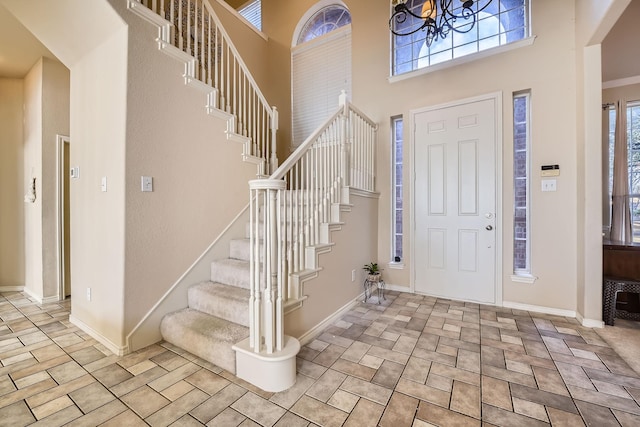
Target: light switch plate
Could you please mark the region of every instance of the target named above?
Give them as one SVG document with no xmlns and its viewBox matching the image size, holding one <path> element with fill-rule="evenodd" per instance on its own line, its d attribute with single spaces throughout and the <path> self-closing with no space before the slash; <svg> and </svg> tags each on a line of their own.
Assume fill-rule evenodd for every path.
<svg viewBox="0 0 640 427">
<path fill-rule="evenodd" d="M 542 191 L 545 192 L 553 192 L 557 190 L 557 183 L 556 179 L 544 179 L 540 182 L 542 182 Z"/>
<path fill-rule="evenodd" d="M 107 177 L 105 176 L 106 177 L 102 177 L 101 182 L 101 191 L 103 192 L 107 192 Z"/>
<path fill-rule="evenodd" d="M 153 190 L 153 178 L 149 176 L 142 176 L 141 179 L 141 191 L 144 192 L 152 192 Z"/>
</svg>

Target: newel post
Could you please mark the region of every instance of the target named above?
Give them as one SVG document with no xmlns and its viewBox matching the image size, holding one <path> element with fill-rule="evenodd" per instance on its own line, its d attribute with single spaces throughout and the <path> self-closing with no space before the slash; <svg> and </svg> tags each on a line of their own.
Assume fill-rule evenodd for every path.
<svg viewBox="0 0 640 427">
<path fill-rule="evenodd" d="M 342 186 L 346 187 L 350 186 L 350 143 L 348 139 L 348 129 L 349 107 L 349 103 L 347 99 L 347 95 L 344 89 L 339 96 L 339 104 L 343 109 L 340 119 L 340 170 Z"/>
<path fill-rule="evenodd" d="M 282 193 L 286 186 L 285 180 L 263 179 L 249 181 L 251 192 L 250 237 L 250 341 L 252 350 L 258 353 L 264 350 L 268 354 L 282 349 L 283 333 L 283 316 L 282 297 L 284 280 L 281 276 L 282 251 L 280 247 L 282 239 L 281 208 L 280 202 Z M 260 259 L 260 253 L 264 253 L 262 263 Z"/>
</svg>

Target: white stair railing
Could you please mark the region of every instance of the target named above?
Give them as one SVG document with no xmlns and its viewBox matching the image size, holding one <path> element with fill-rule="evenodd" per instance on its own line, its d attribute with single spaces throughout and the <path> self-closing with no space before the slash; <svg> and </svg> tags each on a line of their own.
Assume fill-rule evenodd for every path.
<svg viewBox="0 0 640 427">
<path fill-rule="evenodd" d="M 250 321 L 251 347 L 256 353 L 265 352 L 269 354 L 280 351 L 284 339 L 283 320 L 285 306 L 301 298 L 300 280 L 294 276 L 316 268 L 315 263 L 316 251 L 325 246 L 329 246 L 329 226 L 338 221 L 341 204 L 348 202 L 348 187 L 369 191 L 375 191 L 375 144 L 377 125 L 347 101 L 344 91 L 340 98 L 340 106 L 334 114 L 309 137 L 268 179 L 250 181 L 251 211 L 250 243 L 251 247 Z M 259 255 L 263 249 L 264 255 L 262 262 Z"/>
<path fill-rule="evenodd" d="M 235 116 L 229 132 L 250 139 L 250 152 L 245 154 L 264 160 L 264 175 L 274 171 L 278 165 L 276 150 L 276 132 L 278 128 L 278 113 L 275 107 L 269 105 L 210 4 L 208 0 L 129 0 L 129 2 L 142 4 L 171 23 L 171 31 L 162 32 L 161 36 L 163 42 L 171 44 L 194 58 L 194 65 L 187 72 L 190 76 L 214 88 L 213 107 Z"/>
</svg>

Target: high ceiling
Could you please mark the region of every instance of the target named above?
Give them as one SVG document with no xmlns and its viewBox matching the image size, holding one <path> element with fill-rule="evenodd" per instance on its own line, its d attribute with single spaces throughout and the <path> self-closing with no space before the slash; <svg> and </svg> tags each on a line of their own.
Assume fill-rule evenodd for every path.
<svg viewBox="0 0 640 427">
<path fill-rule="evenodd" d="M 630 5 L 603 43 L 603 80 L 621 79 L 638 76 L 640 67 L 640 46 L 637 42 L 640 29 L 635 22 L 635 17 L 640 16 L 640 1 L 632 1 Z M 0 4 L 0 77 L 19 78 L 24 77 L 41 56 L 56 58 L 40 41 L 9 13 L 4 7 Z M 629 54 L 629 48 L 635 49 L 634 54 Z M 227 0 L 232 4 L 234 0 Z"/>
<path fill-rule="evenodd" d="M 40 57 L 45 57 L 56 58 L 46 47 L 42 45 L 34 35 L 30 32 L 18 21 L 0 4 L 0 77 L 19 78 L 23 78 Z"/>
</svg>

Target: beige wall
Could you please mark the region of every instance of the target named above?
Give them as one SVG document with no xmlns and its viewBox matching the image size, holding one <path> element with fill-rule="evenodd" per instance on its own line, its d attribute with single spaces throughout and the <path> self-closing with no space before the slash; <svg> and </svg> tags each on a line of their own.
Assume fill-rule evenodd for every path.
<svg viewBox="0 0 640 427">
<path fill-rule="evenodd" d="M 79 178 L 70 180 L 71 230 L 72 321 L 78 323 L 117 346 L 122 344 L 124 317 L 125 217 L 125 166 L 127 67 L 127 31 L 125 27 L 97 46 L 71 68 L 71 134 L 70 159 L 71 167 L 79 167 Z M 101 179 L 107 176 L 108 192 L 101 192 Z M 91 301 L 86 300 L 87 288 L 91 288 Z"/>
<path fill-rule="evenodd" d="M 575 223 L 577 232 L 576 252 L 577 256 L 577 301 L 576 308 L 579 318 L 586 319 L 584 323 L 590 326 L 598 326 L 602 313 L 602 197 L 603 191 L 601 174 L 593 172 L 602 170 L 602 88 L 603 64 L 601 44 L 626 8 L 631 0 L 587 0 L 576 3 L 576 82 L 578 89 L 576 99 L 576 120 L 578 180 L 576 198 L 578 209 Z"/>
<path fill-rule="evenodd" d="M 542 0 L 532 2 L 533 34 L 538 37 L 533 45 L 458 66 L 389 84 L 389 6 L 387 2 L 368 2 L 351 0 L 345 2 L 352 14 L 353 99 L 355 104 L 379 123 L 378 142 L 378 189 L 380 193 L 377 260 L 385 265 L 390 259 L 390 131 L 389 118 L 401 113 L 407 121 L 411 110 L 498 91 L 503 93 L 503 210 L 498 215 L 502 218 L 503 244 L 502 277 L 504 299 L 511 302 L 571 310 L 576 309 L 576 229 L 565 225 L 574 223 L 577 214 L 576 115 L 575 17 L 573 3 Z M 532 285 L 512 282 L 512 179 L 512 92 L 531 89 L 532 97 L 532 161 L 531 165 L 532 245 L 533 274 L 540 278 Z M 271 90 L 277 94 L 282 116 L 289 120 L 290 111 L 284 112 L 290 96 L 289 68 L 292 35 L 298 20 L 315 2 L 311 0 L 292 3 L 281 0 L 263 0 L 265 33 L 269 34 Z M 410 236 L 404 240 L 405 270 L 385 270 L 385 276 L 390 283 L 409 288 L 411 281 Z M 558 192 L 542 194 L 539 170 L 542 164 L 560 164 L 562 174 L 558 179 Z M 404 198 L 406 203 L 405 224 L 409 224 L 409 189 L 405 188 Z M 405 183 L 410 182 L 409 170 L 405 162 Z M 408 125 L 404 139 L 410 144 Z"/>
<path fill-rule="evenodd" d="M 25 77 L 24 164 L 24 182 L 29 183 L 36 177 L 36 202 L 25 204 L 25 290 L 38 299 L 56 298 L 58 289 L 58 262 L 56 232 L 57 228 L 56 155 L 56 135 L 69 135 L 69 70 L 58 62 L 47 58 L 41 58 Z"/>
<path fill-rule="evenodd" d="M 360 196 L 352 194 L 349 201 L 353 204 L 352 212 L 341 212 L 341 221 L 345 223 L 340 230 L 331 233 L 331 240 L 335 245 L 329 253 L 320 255 L 319 262 L 323 268 L 318 277 L 304 284 L 304 295 L 308 296 L 301 309 L 291 312 L 285 319 L 285 333 L 298 338 L 308 332 L 334 313 L 356 298 L 363 290 L 362 286 L 365 276 L 362 266 L 376 259 L 377 224 L 378 198 Z M 356 270 L 356 280 L 351 282 L 352 270 Z M 372 301 L 376 301 L 375 296 Z"/>
<path fill-rule="evenodd" d="M 36 199 L 34 203 L 26 203 L 24 207 L 25 217 L 25 290 L 35 297 L 42 298 L 43 281 L 42 234 L 42 206 L 43 202 L 42 187 L 43 178 L 42 173 L 42 83 L 43 63 L 40 59 L 32 68 L 24 80 L 25 93 L 24 98 L 24 176 L 23 181 L 29 186 L 32 179 L 36 178 Z"/>
<path fill-rule="evenodd" d="M 127 10 L 122 15 L 129 25 L 129 55 L 127 105 L 125 193 L 125 284 L 124 297 L 125 313 L 124 334 L 129 333 L 143 317 L 247 204 L 249 200 L 248 181 L 256 176 L 256 165 L 242 162 L 242 144 L 226 140 L 226 122 L 205 112 L 204 106 L 206 101 L 205 94 L 185 85 L 182 76 L 183 65 L 157 49 L 155 29 Z M 146 194 L 140 191 L 141 175 L 153 176 L 154 180 L 154 191 Z"/>
<path fill-rule="evenodd" d="M 23 175 L 23 106 L 24 86 L 23 79 L 10 79 L 0 78 L 0 137 L 0 288 L 7 287 L 24 286 L 24 195 L 27 189 L 27 183 Z"/>
<path fill-rule="evenodd" d="M 255 170 L 240 162 L 240 147 L 223 138 L 224 123 L 203 114 L 204 96 L 183 86 L 182 66 L 155 50 L 155 30 L 125 9 L 125 2 L 110 0 L 111 4 L 130 27 L 109 29 L 79 56 L 71 54 L 71 165 L 80 167 L 80 178 L 71 182 L 73 318 L 118 347 L 124 347 L 126 335 L 247 202 L 246 180 Z M 370 261 L 382 262 L 388 283 L 409 288 L 411 282 L 410 235 L 405 241 L 405 270 L 390 270 L 383 265 L 390 259 L 390 141 L 389 118 L 402 113 L 407 120 L 411 110 L 498 91 L 503 93 L 503 209 L 501 213 L 503 236 L 503 293 L 506 301 L 575 311 L 577 287 L 583 275 L 580 237 L 588 222 L 578 214 L 586 188 L 581 183 L 586 172 L 580 165 L 586 155 L 578 145 L 582 100 L 581 52 L 576 56 L 574 3 L 543 0 L 531 2 L 536 40 L 533 45 L 455 67 L 389 84 L 389 2 L 345 1 L 353 16 L 353 99 L 356 105 L 378 122 L 378 184 L 381 200 L 355 198 L 356 208 L 345 216 L 347 224 L 335 237 L 338 244 L 332 252 L 321 257 L 321 263 L 332 267 L 304 288 L 310 298 L 303 309 L 287 317 L 288 334 L 300 335 L 360 293 L 361 279 L 350 283 L 351 271 Z M 511 281 L 512 176 L 511 93 L 527 89 L 532 91 L 532 273 L 540 278 L 529 286 Z M 269 36 L 268 49 L 244 56 L 271 104 L 278 106 L 281 116 L 279 138 L 285 148 L 290 134 L 290 47 L 295 26 L 314 1 L 263 0 L 264 27 Z M 34 77 L 25 79 L 26 122 L 24 179 L 41 168 L 39 152 L 31 132 L 43 132 L 44 124 L 34 111 L 39 96 L 45 92 Z M 540 193 L 540 165 L 557 162 L 561 168 L 557 193 Z M 154 193 L 140 193 L 140 175 L 154 176 Z M 255 34 L 237 37 L 240 52 L 250 51 Z M 409 188 L 404 192 L 407 205 L 405 224 L 409 224 Z M 108 192 L 100 192 L 100 178 L 108 178 Z M 39 250 L 26 236 L 25 250 Z M 85 298 L 87 287 L 93 289 L 91 302 Z M 581 305 L 593 313 L 593 302 Z M 25 221 L 32 221 L 31 211 L 25 213 Z M 182 119 L 178 124 L 172 119 L 178 114 Z M 28 233 L 40 232 L 36 224 Z M 406 166 L 405 183 L 411 180 Z M 408 126 L 404 141 L 410 141 Z"/>
<path fill-rule="evenodd" d="M 636 101 L 640 100 L 640 84 L 635 84 L 629 85 L 605 89 L 602 92 L 602 103 L 614 103 L 621 99 L 624 99 L 628 101 Z"/>
<path fill-rule="evenodd" d="M 57 135 L 69 136 L 70 130 L 70 77 L 69 70 L 59 62 L 48 58 L 43 58 L 42 127 L 42 183 L 41 187 L 42 203 L 43 281 L 42 298 L 56 298 L 58 291 L 58 273 L 59 261 L 57 243 L 58 210 L 57 179 Z"/>
</svg>

